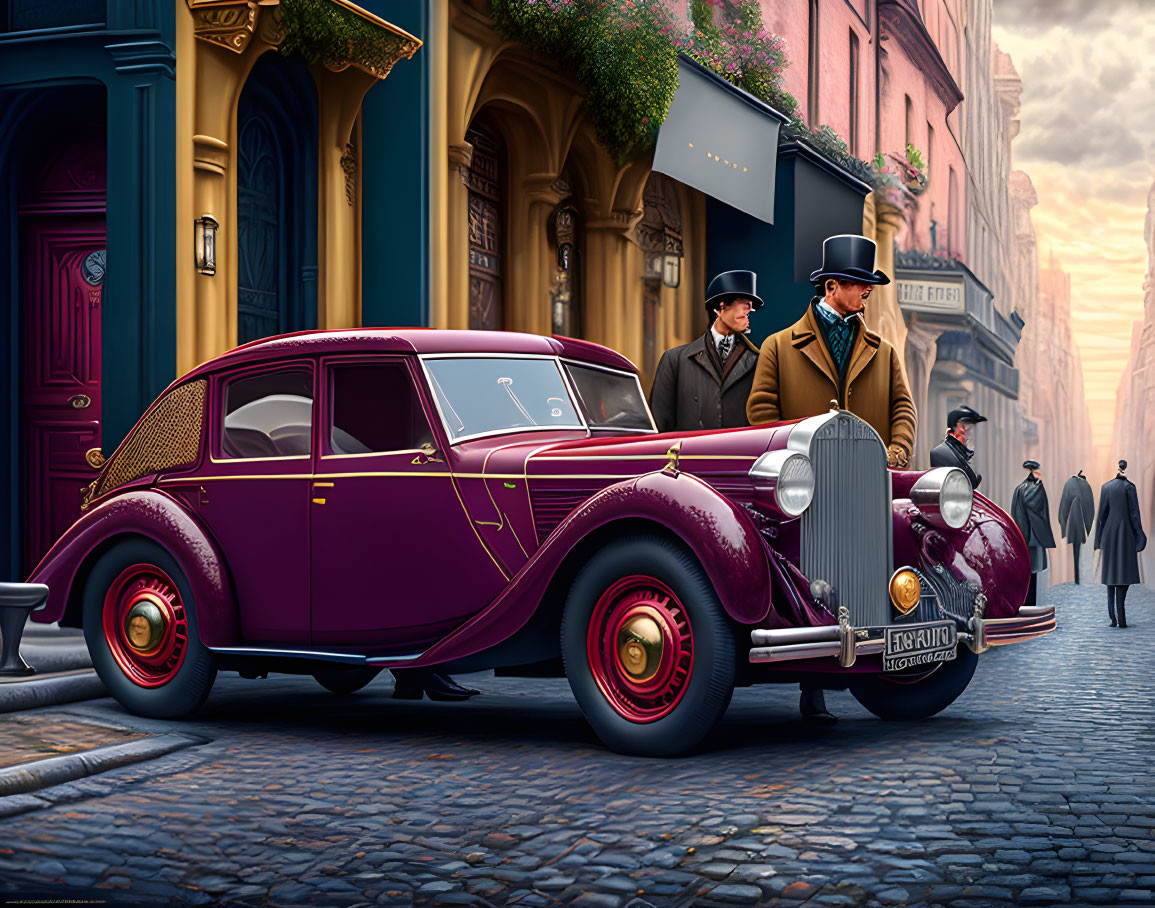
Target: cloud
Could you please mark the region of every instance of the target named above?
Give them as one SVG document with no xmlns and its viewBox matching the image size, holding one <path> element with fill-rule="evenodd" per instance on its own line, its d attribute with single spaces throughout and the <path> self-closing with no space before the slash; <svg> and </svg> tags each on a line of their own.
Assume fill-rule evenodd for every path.
<svg viewBox="0 0 1155 908">
<path fill-rule="evenodd" d="M 1058 0 L 994 0 L 994 18 L 999 25 L 1031 32 L 1044 31 L 1054 26 L 1079 26 L 1083 28 L 1100 26 L 1111 19 L 1118 12 L 1132 12 L 1143 8 L 1145 0 Z"/>
</svg>

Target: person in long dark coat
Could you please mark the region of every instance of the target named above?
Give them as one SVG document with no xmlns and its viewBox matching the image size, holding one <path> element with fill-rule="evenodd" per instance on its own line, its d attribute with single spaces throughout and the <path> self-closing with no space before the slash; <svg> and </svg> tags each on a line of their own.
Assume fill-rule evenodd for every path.
<svg viewBox="0 0 1155 908">
<path fill-rule="evenodd" d="M 1047 569 L 1048 564 L 1046 550 L 1056 546 L 1050 522 L 1049 505 L 1044 485 L 1037 472 L 1040 466 L 1039 461 L 1027 459 L 1022 466 L 1029 471 L 1027 476 L 1016 488 L 1012 497 L 1011 514 L 1026 541 L 1031 560 L 1031 578 L 1025 605 L 1035 606 L 1037 601 L 1037 574 Z"/>
<path fill-rule="evenodd" d="M 1147 538 L 1142 528 L 1136 486 L 1125 476 L 1126 460 L 1120 460 L 1118 476 L 1102 485 L 1095 538 L 1095 550 L 1102 550 L 1101 580 L 1108 588 L 1108 611 L 1112 627 L 1127 627 L 1125 601 L 1129 585 L 1141 582 L 1137 554 L 1145 548 Z"/>
<path fill-rule="evenodd" d="M 1088 538 L 1094 518 L 1094 501 L 1092 489 L 1082 470 L 1079 470 L 1077 474 L 1068 479 L 1064 485 L 1058 513 L 1062 537 L 1073 547 L 1075 584 L 1079 584 L 1079 560 L 1080 548 Z"/>
<path fill-rule="evenodd" d="M 689 343 L 666 351 L 659 362 L 652 387 L 650 405 L 658 428 L 661 432 L 729 428 L 747 426 L 746 407 L 758 358 L 758 349 L 746 336 L 750 313 L 761 308 L 764 302 L 756 295 L 756 275 L 749 271 L 729 271 L 718 275 L 708 285 L 705 306 L 713 321 L 704 334 Z"/>
<path fill-rule="evenodd" d="M 947 419 L 947 433 L 943 442 L 930 451 L 930 462 L 932 467 L 956 467 L 964 472 L 971 481 L 972 489 L 977 489 L 982 478 L 969 464 L 975 453 L 968 443 L 974 438 L 975 428 L 979 422 L 988 420 L 968 405 L 949 411 Z"/>
</svg>

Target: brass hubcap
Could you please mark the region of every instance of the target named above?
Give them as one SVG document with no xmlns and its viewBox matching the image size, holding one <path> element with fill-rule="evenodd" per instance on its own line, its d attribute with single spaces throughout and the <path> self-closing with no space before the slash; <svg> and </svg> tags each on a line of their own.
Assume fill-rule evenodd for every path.
<svg viewBox="0 0 1155 908">
<path fill-rule="evenodd" d="M 124 626 L 126 639 L 131 647 L 142 654 L 146 654 L 157 649 L 163 640 L 168 625 L 164 612 L 154 600 L 147 598 L 138 601 L 132 605 L 126 617 Z"/>
<path fill-rule="evenodd" d="M 623 624 L 618 633 L 617 645 L 619 660 L 622 668 L 632 681 L 641 682 L 649 680 L 656 674 L 661 664 L 663 649 L 663 637 L 659 625 L 653 618 L 646 615 L 636 615 Z"/>
</svg>

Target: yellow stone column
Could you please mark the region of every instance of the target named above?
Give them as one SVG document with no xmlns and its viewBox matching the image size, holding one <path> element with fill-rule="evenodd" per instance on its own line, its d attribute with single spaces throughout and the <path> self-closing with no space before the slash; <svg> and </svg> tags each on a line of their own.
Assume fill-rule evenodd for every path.
<svg viewBox="0 0 1155 908">
<path fill-rule="evenodd" d="M 623 211 L 616 210 L 607 218 L 590 218 L 586 225 L 586 268 L 583 276 L 586 305 L 585 338 L 616 350 L 637 364 L 641 362 L 643 350 L 642 287 L 642 256 L 640 248 L 629 239 L 629 233 L 641 214 L 640 210 Z"/>
<path fill-rule="evenodd" d="M 437 328 L 465 329 L 469 327 L 469 259 L 468 174 L 472 158 L 472 145 L 464 141 L 448 146 L 448 177 L 445 194 L 445 228 L 443 252 L 435 258 L 435 265 L 441 272 L 444 299 L 434 298 L 431 314 L 431 326 Z"/>
<path fill-rule="evenodd" d="M 318 327 L 328 329 L 357 327 L 361 318 L 361 274 L 359 150 L 354 127 L 364 96 L 377 80 L 376 76 L 352 67 L 339 72 L 320 66 L 312 67 L 318 91 L 319 144 L 318 149 L 319 190 L 318 195 Z"/>
<path fill-rule="evenodd" d="M 903 211 L 874 192 L 868 198 L 873 199 L 872 210 L 877 251 L 877 267 L 891 279 L 891 283 L 877 287 L 873 293 L 868 311 L 871 315 L 870 326 L 900 352 L 904 349 L 907 331 L 904 318 L 899 305 L 895 269 L 895 235 L 904 224 Z"/>
</svg>

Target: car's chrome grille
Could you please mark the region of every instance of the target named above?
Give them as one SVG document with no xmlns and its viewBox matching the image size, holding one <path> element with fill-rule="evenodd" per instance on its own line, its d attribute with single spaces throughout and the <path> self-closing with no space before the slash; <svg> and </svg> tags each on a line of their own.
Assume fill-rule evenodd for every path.
<svg viewBox="0 0 1155 908">
<path fill-rule="evenodd" d="M 951 574 L 949 569 L 940 564 L 932 566 L 924 563 L 923 570 L 919 572 L 920 576 L 934 591 L 941 607 L 948 615 L 965 620 L 970 619 L 974 614 L 976 597 L 980 590 L 979 585 L 972 581 L 959 581 Z"/>
<path fill-rule="evenodd" d="M 843 411 L 827 419 L 813 434 L 808 451 L 816 475 L 814 500 L 801 519 L 801 570 L 810 579 L 824 579 L 835 587 L 838 603 L 849 608 L 851 624 L 858 627 L 890 624 L 889 580 L 892 573 L 892 514 L 890 480 L 886 467 L 886 453 L 880 438 L 868 424 Z"/>
</svg>

